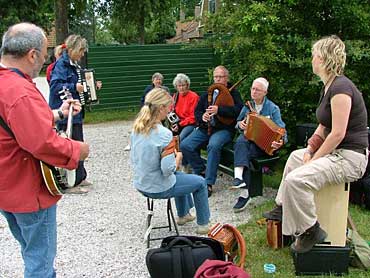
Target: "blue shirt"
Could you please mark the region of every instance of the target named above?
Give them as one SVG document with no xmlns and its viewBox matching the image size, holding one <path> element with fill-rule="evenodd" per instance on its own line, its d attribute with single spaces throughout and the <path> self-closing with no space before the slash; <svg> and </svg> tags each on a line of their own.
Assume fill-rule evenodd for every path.
<svg viewBox="0 0 370 278">
<path fill-rule="evenodd" d="M 265 96 L 262 105 L 262 109 L 259 114 L 269 118 L 276 124 L 280 127 L 285 128 L 285 124 L 282 120 L 280 110 L 278 106 L 267 98 Z M 246 114 L 250 112 L 249 106 L 245 105 L 244 105 L 237 119 L 237 122 L 241 121 L 245 118 Z M 288 141 L 287 132 L 286 132 L 283 138 L 284 143 L 285 145 Z M 253 108 L 256 108 L 256 104 L 252 99 L 251 104 Z M 237 123 L 236 128 L 240 129 Z"/>
<path fill-rule="evenodd" d="M 161 159 L 161 154 L 164 148 L 169 144 L 173 137 L 171 131 L 160 124 L 157 124 L 156 128 L 153 128 L 148 135 L 131 133 L 131 154 L 130 158 L 133 169 L 133 186 L 140 191 L 150 193 L 158 193 L 169 190 L 175 183 L 176 181 L 175 173 L 176 169 L 176 162 L 174 154 L 168 155 Z"/>
</svg>

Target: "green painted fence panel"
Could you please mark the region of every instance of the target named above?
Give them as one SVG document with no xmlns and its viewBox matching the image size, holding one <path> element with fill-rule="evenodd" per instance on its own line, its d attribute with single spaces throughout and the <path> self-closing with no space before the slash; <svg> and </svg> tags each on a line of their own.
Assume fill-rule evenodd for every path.
<svg viewBox="0 0 370 278">
<path fill-rule="evenodd" d="M 177 73 L 184 73 L 188 75 L 191 81 L 191 89 L 199 94 L 204 93 L 209 84 L 209 71 L 216 66 L 212 49 L 208 48 L 193 48 L 188 45 L 172 44 L 166 44 L 164 45 L 140 45 L 118 46 L 96 46 L 90 47 L 87 58 L 88 62 L 88 68 L 95 69 L 95 79 L 103 81 L 103 87 L 98 93 L 99 103 L 92 107 L 93 110 L 114 109 L 119 109 L 139 107 L 140 103 L 140 99 L 143 94 L 144 88 L 151 83 L 151 77 L 154 72 L 161 72 L 164 76 L 164 85 L 170 88 L 171 93 L 175 92 L 172 82 Z"/>
</svg>

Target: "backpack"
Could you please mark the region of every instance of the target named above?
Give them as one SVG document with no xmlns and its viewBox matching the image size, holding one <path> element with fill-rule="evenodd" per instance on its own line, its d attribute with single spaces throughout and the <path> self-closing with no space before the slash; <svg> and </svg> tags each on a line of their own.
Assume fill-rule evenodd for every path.
<svg viewBox="0 0 370 278">
<path fill-rule="evenodd" d="M 369 270 L 370 268 L 370 247 L 368 243 L 355 231 L 350 229 L 348 229 L 347 240 L 351 248 L 350 255 L 350 265 L 354 267 L 360 268 L 365 270 Z"/>
</svg>

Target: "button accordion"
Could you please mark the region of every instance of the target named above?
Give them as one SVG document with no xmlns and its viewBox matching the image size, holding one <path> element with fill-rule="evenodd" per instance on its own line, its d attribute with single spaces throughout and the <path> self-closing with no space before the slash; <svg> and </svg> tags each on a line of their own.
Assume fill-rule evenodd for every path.
<svg viewBox="0 0 370 278">
<path fill-rule="evenodd" d="M 94 70 L 90 69 L 82 69 L 81 67 L 77 66 L 78 83 L 82 84 L 84 89 L 83 92 L 79 93 L 79 94 L 81 105 L 87 105 L 94 104 L 98 102 L 98 99 L 96 91 L 96 84 L 94 76 Z"/>
<path fill-rule="evenodd" d="M 244 137 L 248 140 L 253 142 L 267 154 L 272 155 L 274 151 L 271 145 L 273 141 L 280 141 L 285 134 L 286 130 L 282 128 L 277 125 L 270 119 L 255 112 L 249 112 L 246 118 L 247 127 L 244 131 Z"/>
</svg>

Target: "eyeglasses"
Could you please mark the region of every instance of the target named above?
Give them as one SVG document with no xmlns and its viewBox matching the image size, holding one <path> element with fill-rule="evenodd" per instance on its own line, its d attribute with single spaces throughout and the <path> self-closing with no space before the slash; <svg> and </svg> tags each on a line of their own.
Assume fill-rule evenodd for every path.
<svg viewBox="0 0 370 278">
<path fill-rule="evenodd" d="M 251 87 L 250 90 L 253 91 L 253 90 L 257 92 L 264 92 L 264 90 L 254 87 Z"/>
</svg>

